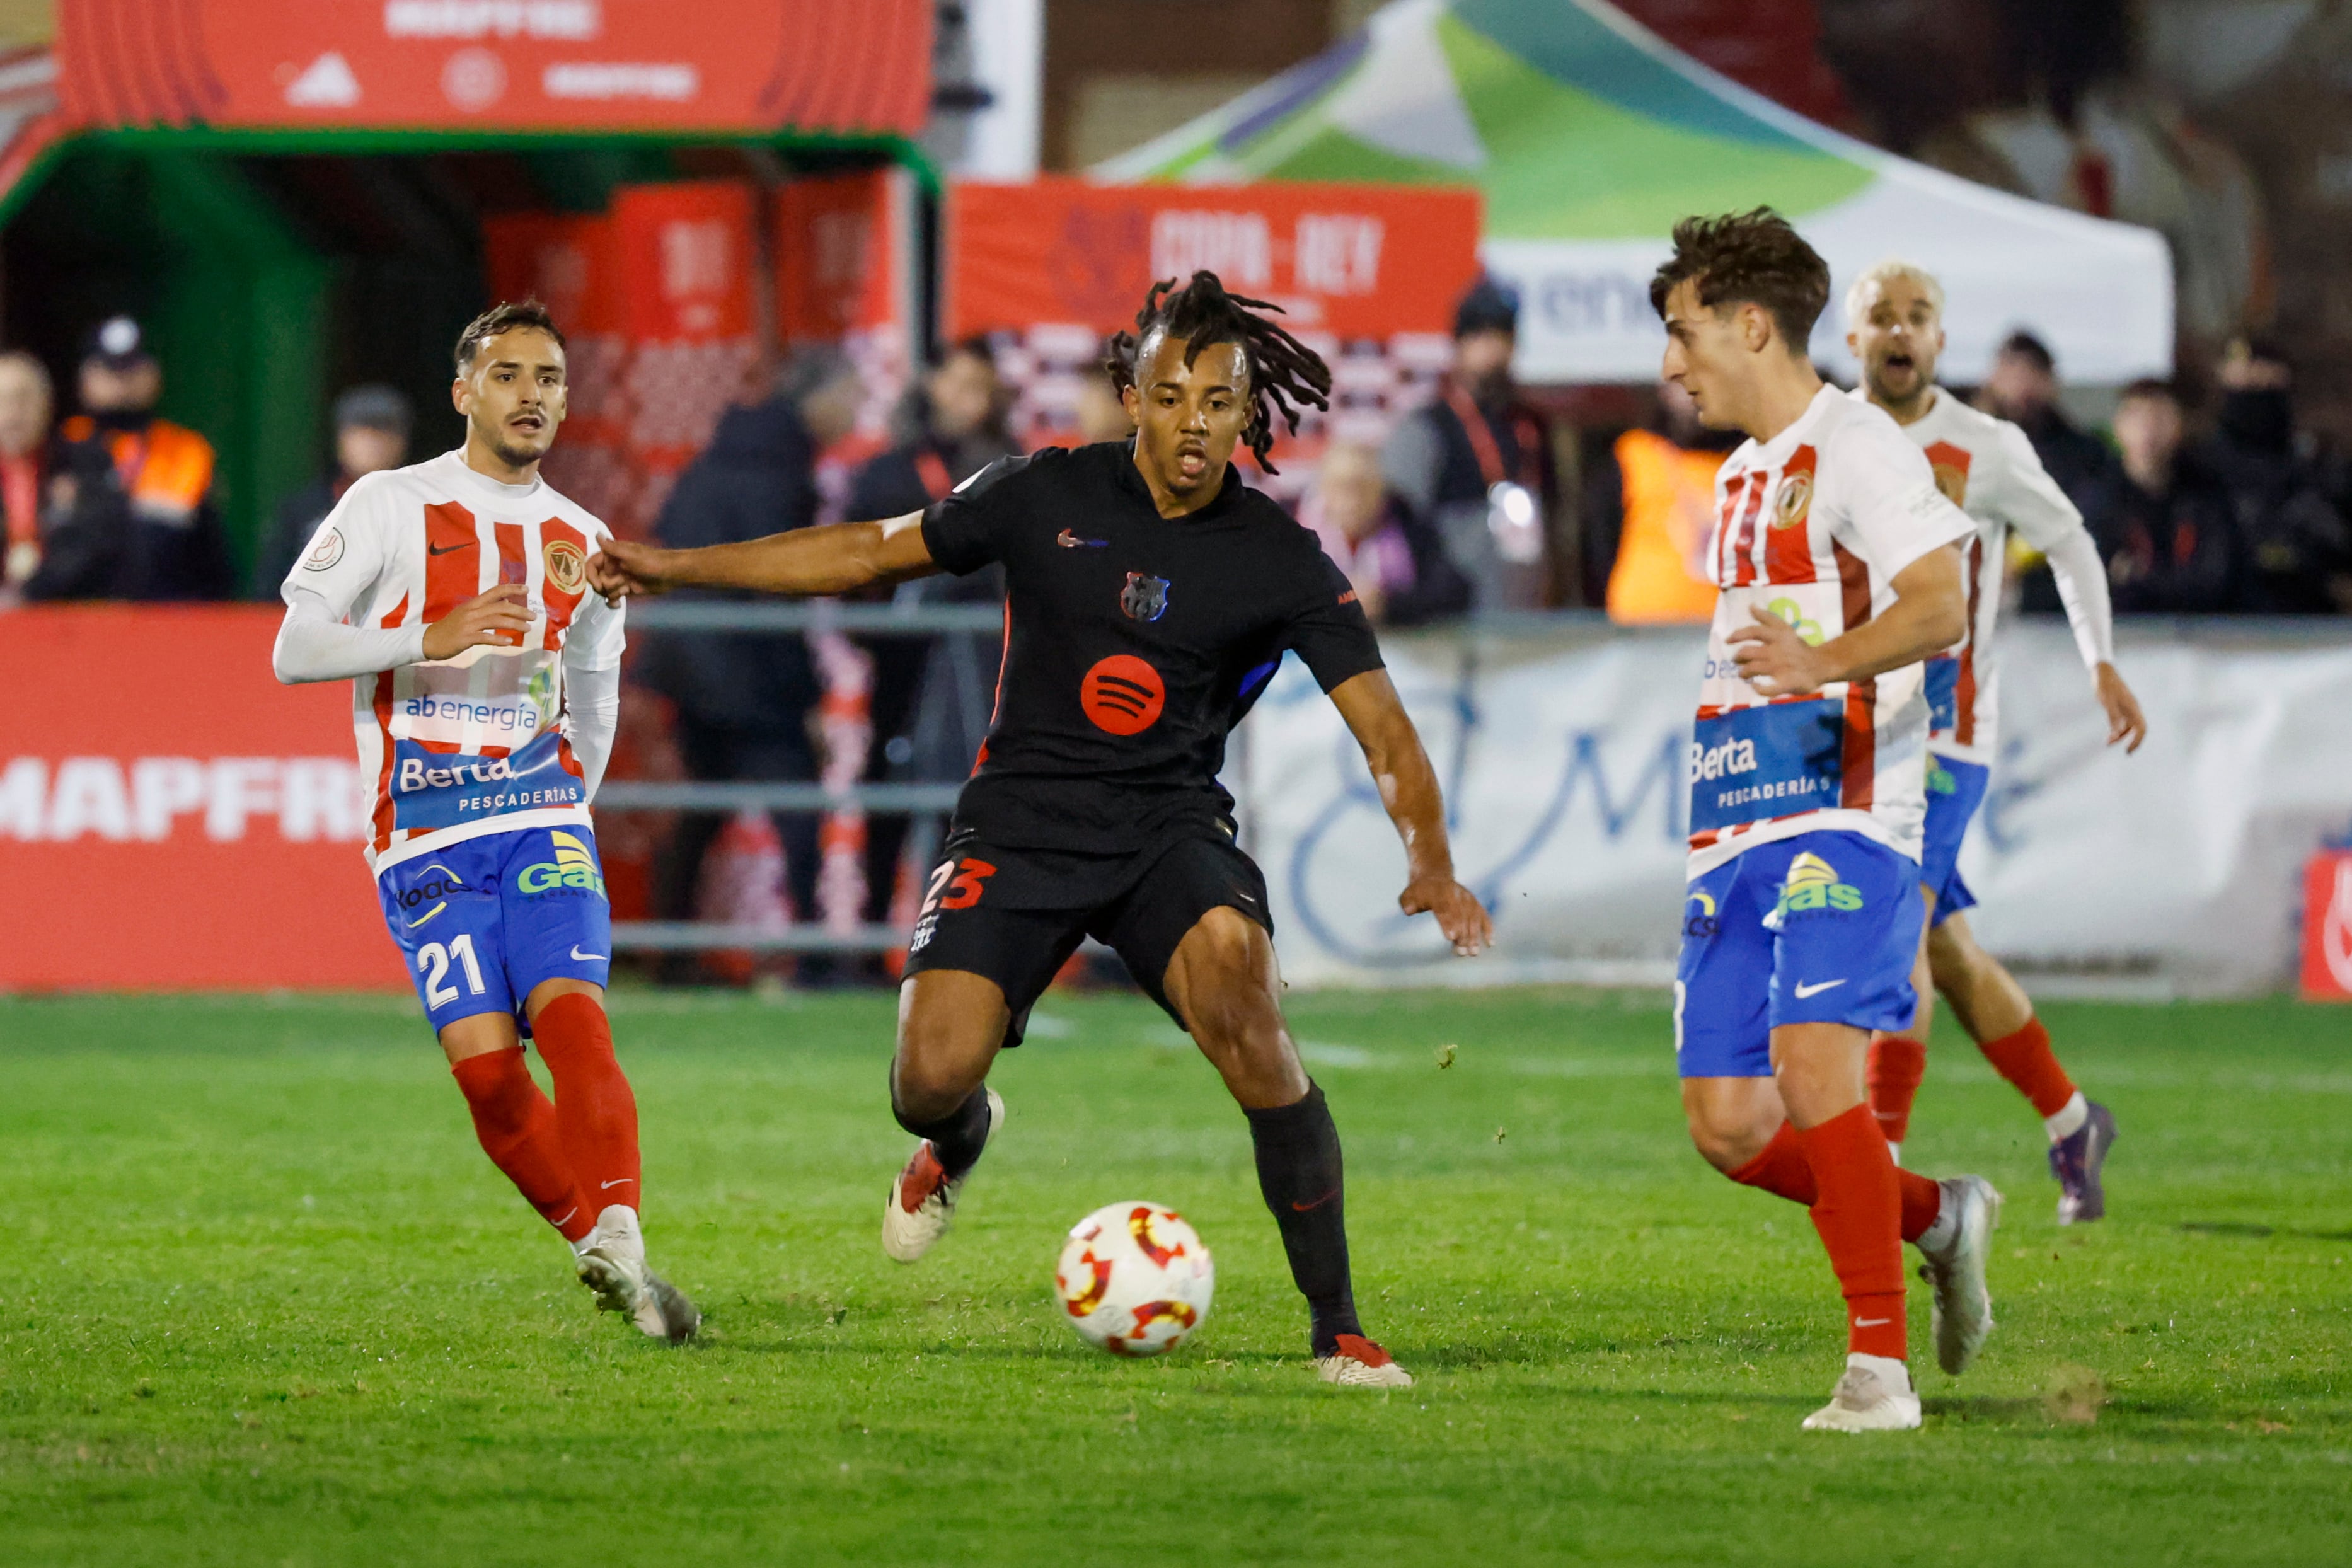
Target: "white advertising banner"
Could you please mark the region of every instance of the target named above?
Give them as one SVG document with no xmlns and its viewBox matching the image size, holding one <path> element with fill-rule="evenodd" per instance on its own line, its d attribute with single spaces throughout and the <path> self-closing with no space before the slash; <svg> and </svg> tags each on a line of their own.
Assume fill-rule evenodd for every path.
<svg viewBox="0 0 2352 1568">
<path fill-rule="evenodd" d="M 1354 742 L 1304 669 L 1290 660 L 1234 739 L 1225 779 L 1242 805 L 1244 841 L 1268 875 L 1285 978 L 1298 985 L 1499 984 L 1545 980 L 1665 984 L 1680 936 L 1690 718 L 1705 643 L 1702 630 L 1619 631 L 1595 626 L 1514 635 L 1429 633 L 1384 638 L 1391 668 L 1445 787 L 1458 872 L 1496 915 L 1497 949 L 1476 963 L 1452 959 L 1431 921 L 1397 913 L 1404 860 Z M 2147 708 L 2151 738 L 2135 757 L 2105 747 L 2105 725 L 2063 624 L 2033 622 L 2004 627 L 2001 759 L 1960 863 L 1982 906 L 1969 916 L 1982 941 L 2028 977 L 2062 975 L 2073 985 L 2147 995 L 2244 994 L 2284 986 L 2294 971 L 2303 865 L 2324 840 L 2352 831 L 2352 634 L 2321 628 L 2303 637 L 2228 624 L 2182 632 L 2158 626 L 2123 627 L 2117 660 Z"/>
</svg>

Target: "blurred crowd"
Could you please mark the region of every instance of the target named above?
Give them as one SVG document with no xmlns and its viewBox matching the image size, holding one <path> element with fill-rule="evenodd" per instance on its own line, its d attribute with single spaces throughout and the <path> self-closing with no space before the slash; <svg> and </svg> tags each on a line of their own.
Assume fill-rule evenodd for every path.
<svg viewBox="0 0 2352 1568">
<path fill-rule="evenodd" d="M 1660 387 L 1638 424 L 1598 429 L 1514 384 L 1517 301 L 1484 281 L 1458 304 L 1449 370 L 1434 396 L 1373 446 L 1335 441 L 1321 448 L 1297 510 L 1378 623 L 1406 627 L 1471 615 L 1583 607 L 1628 625 L 1705 621 L 1716 595 L 1703 570 L 1717 468 L 1736 439 L 1703 429 L 1677 388 Z M 2233 343 L 2200 396 L 2153 379 L 2123 388 L 2105 432 L 2071 418 L 2048 348 L 2022 331 L 2007 340 L 1973 401 L 2019 425 L 2089 522 L 2121 612 L 2285 616 L 2352 611 L 2352 463 L 2322 449 L 2298 425 L 2290 362 L 2260 338 Z M 414 410 L 389 386 L 356 385 L 331 404 L 331 441 L 314 480 L 280 501 L 236 573 L 217 502 L 215 450 L 205 436 L 158 416 L 165 373 L 137 321 L 116 316 L 89 334 L 64 420 L 44 365 L 25 353 L 0 354 L 0 485 L 8 538 L 0 602 L 271 598 L 320 523 L 356 479 L 410 460 Z M 964 777 L 983 734 L 995 665 L 994 635 L 894 636 L 649 629 L 636 637 L 615 776 L 767 784 L 952 784 Z M 830 349 L 799 353 L 753 400 L 733 405 L 667 496 L 652 531 L 675 547 L 743 541 L 842 517 L 888 517 L 920 510 L 1017 446 L 1007 423 L 1013 398 L 985 339 L 950 344 L 911 380 L 883 440 L 853 434 L 866 392 L 851 360 Z M 616 888 L 633 875 L 632 912 L 661 920 L 884 928 L 911 920 L 909 868 L 927 861 L 935 816 L 804 810 L 619 814 L 606 845 Z M 887 958 L 843 952 L 803 957 L 793 968 L 800 984 L 883 982 Z M 1082 397 L 1074 440 L 1122 439 L 1132 428 L 1106 376 Z M 907 605 L 994 602 L 1003 589 L 986 575 L 900 584 L 892 596 Z M 2060 609 L 2050 575 L 2024 558 L 2011 577 L 2025 609 Z M 673 981 L 745 977 L 709 955 L 677 955 L 663 971 Z"/>
<path fill-rule="evenodd" d="M 1626 625 L 1706 619 L 1714 598 L 1703 569 L 1717 467 L 1736 441 L 1702 428 L 1679 389 L 1662 385 L 1632 428 L 1561 418 L 1558 396 L 1532 395 L 1512 380 L 1518 303 L 1506 289 L 1484 279 L 1458 303 L 1450 368 L 1433 399 L 1398 423 L 1380 447 L 1337 441 L 1323 449 L 1297 510 L 1380 623 L 1404 627 L 1480 612 L 1594 608 Z M 2071 418 L 2050 350 L 2022 331 L 2007 339 L 1973 402 L 2020 425 L 2092 529 L 2120 613 L 2316 615 L 2352 612 L 2352 456 L 2328 449 L 2297 421 L 2294 367 L 2279 346 L 2255 336 L 2234 341 L 2198 389 L 2150 379 L 2123 388 L 2103 432 Z M 0 605 L 26 601 L 269 599 L 320 521 L 358 477 L 409 461 L 414 410 L 388 385 L 355 385 L 332 403 L 331 448 L 313 480 L 279 501 L 237 569 L 216 498 L 215 452 L 205 436 L 158 415 L 166 374 L 138 321 L 117 315 L 89 332 L 74 374 L 72 414 L 60 420 L 49 374 L 32 354 L 0 353 L 0 492 L 7 525 Z M 746 538 L 838 517 L 914 510 L 993 458 L 1016 449 L 1005 420 L 1010 396 L 983 339 L 950 346 L 905 395 L 886 448 L 826 489 L 862 393 L 853 366 L 837 353 L 803 353 L 761 402 L 734 408 L 671 498 L 656 531 L 677 544 Z M 666 653 L 657 676 L 680 710 L 695 757 L 748 777 L 813 778 L 797 721 L 818 689 L 807 652 L 792 638 L 712 634 Z M 912 711 L 923 652 L 902 637 L 860 644 L 874 665 L 874 720 L 887 731 Z M 1121 438 L 1129 426 L 1106 378 L 1080 403 L 1078 440 Z M 2049 575 L 2021 557 L 2015 583 L 2025 610 L 2058 610 Z M 933 584 L 921 595 L 986 594 L 985 587 Z"/>
</svg>

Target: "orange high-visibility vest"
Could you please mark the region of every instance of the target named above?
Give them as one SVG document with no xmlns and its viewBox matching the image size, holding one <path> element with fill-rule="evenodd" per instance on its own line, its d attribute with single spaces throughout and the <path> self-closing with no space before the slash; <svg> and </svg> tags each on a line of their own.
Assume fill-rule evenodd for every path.
<svg viewBox="0 0 2352 1568">
<path fill-rule="evenodd" d="M 198 433 L 160 418 L 152 421 L 143 433 L 113 432 L 106 438 L 117 472 L 135 514 L 165 523 L 185 524 L 204 501 L 212 485 L 215 458 L 211 443 Z M 67 441 L 82 442 L 98 434 L 96 424 L 88 416 L 77 416 L 66 421 L 61 433 Z"/>
<path fill-rule="evenodd" d="M 1709 621 L 1718 592 L 1706 574 L 1706 548 L 1713 519 L 1715 479 L 1725 455 L 1718 452 L 1684 450 L 1656 433 L 1637 429 L 1622 435 L 1613 448 L 1622 477 L 1622 522 L 1618 551 L 1607 590 L 1607 610 L 1613 622 L 1643 624 Z"/>
</svg>

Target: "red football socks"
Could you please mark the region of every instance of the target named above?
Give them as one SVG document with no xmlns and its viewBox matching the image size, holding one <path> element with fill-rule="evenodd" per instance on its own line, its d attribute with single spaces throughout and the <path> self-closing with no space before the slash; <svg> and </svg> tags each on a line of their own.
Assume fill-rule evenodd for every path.
<svg viewBox="0 0 2352 1568">
<path fill-rule="evenodd" d="M 2049 1034 L 2037 1017 L 2031 1017 L 2023 1027 L 2000 1039 L 1979 1043 L 1979 1048 L 1998 1072 L 2022 1093 L 2044 1119 L 2055 1115 L 2070 1102 L 2077 1089 L 2052 1053 Z"/>
<path fill-rule="evenodd" d="M 1818 1192 L 1813 1172 L 1805 1155 L 1801 1136 L 1791 1123 L 1784 1121 L 1766 1148 L 1747 1164 L 1727 1173 L 1733 1181 L 1771 1193 L 1811 1208 L 1816 1200 Z"/>
<path fill-rule="evenodd" d="M 577 1241 L 593 1228 L 596 1211 L 580 1194 L 558 1132 L 556 1110 L 533 1081 L 519 1047 L 472 1057 L 453 1064 L 452 1072 L 468 1103 L 479 1142 L 487 1153 L 538 1212 L 568 1240 Z"/>
<path fill-rule="evenodd" d="M 1797 1130 L 1785 1120 L 1767 1147 L 1749 1163 L 1728 1173 L 1731 1179 L 1810 1207 L 1818 1200 L 1818 1184 Z M 1898 1167 L 1895 1172 L 1899 1195 L 1901 1239 L 1914 1242 L 1932 1226 L 1940 1210 L 1941 1188 L 1934 1179 Z"/>
<path fill-rule="evenodd" d="M 1865 1078 L 1867 1100 L 1887 1142 L 1900 1144 L 1906 1137 L 1909 1118 L 1925 1070 L 1926 1048 L 1923 1043 L 1905 1036 L 1887 1036 L 1873 1040 L 1868 1049 Z"/>
<path fill-rule="evenodd" d="M 1860 1105 L 1798 1135 L 1820 1191 L 1810 1215 L 1830 1257 L 1847 1305 L 1850 1352 L 1902 1360 L 1907 1355 L 1900 1233 L 1902 1208 L 1895 1167 L 1868 1105 Z"/>
<path fill-rule="evenodd" d="M 631 1087 L 616 1063 L 607 1016 L 596 998 L 571 992 L 546 1005 L 532 1021 L 533 1037 L 556 1084 L 554 1115 L 565 1155 L 593 1213 L 614 1204 L 640 1207 L 640 1163 L 636 1107 Z"/>
</svg>

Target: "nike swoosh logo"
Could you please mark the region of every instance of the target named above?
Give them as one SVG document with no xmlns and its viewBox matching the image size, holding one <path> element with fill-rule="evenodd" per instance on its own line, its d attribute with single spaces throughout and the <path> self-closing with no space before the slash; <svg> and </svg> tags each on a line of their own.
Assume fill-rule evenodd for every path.
<svg viewBox="0 0 2352 1568">
<path fill-rule="evenodd" d="M 436 557 L 457 551 L 478 548 L 478 541 L 446 546 L 428 546 L 428 555 Z"/>
<path fill-rule="evenodd" d="M 1336 1188 L 1309 1202 L 1302 1203 L 1295 1201 L 1290 1205 L 1295 1212 L 1305 1213 L 1313 1211 L 1325 1204 L 1340 1195 L 1341 1189 Z"/>
<path fill-rule="evenodd" d="M 1883 1326 L 1894 1321 L 1890 1317 L 1874 1320 L 1854 1320 L 1854 1327 L 1865 1327 Z"/>
<path fill-rule="evenodd" d="M 583 952 L 575 943 L 572 948 L 570 955 L 573 961 L 585 963 L 602 961 L 604 955 Z"/>
<path fill-rule="evenodd" d="M 1061 547 L 1070 549 L 1084 547 L 1097 548 L 1107 547 L 1108 542 L 1080 538 L 1066 528 L 1057 535 L 1055 542 Z"/>
<path fill-rule="evenodd" d="M 1831 981 L 1808 984 L 1800 982 L 1793 988 L 1794 996 L 1801 1000 L 1846 983 L 1843 978 Z"/>
<path fill-rule="evenodd" d="M 600 1190 L 609 1189 L 617 1185 L 628 1184 L 635 1180 L 631 1178 L 620 1178 L 600 1183 Z"/>
</svg>

